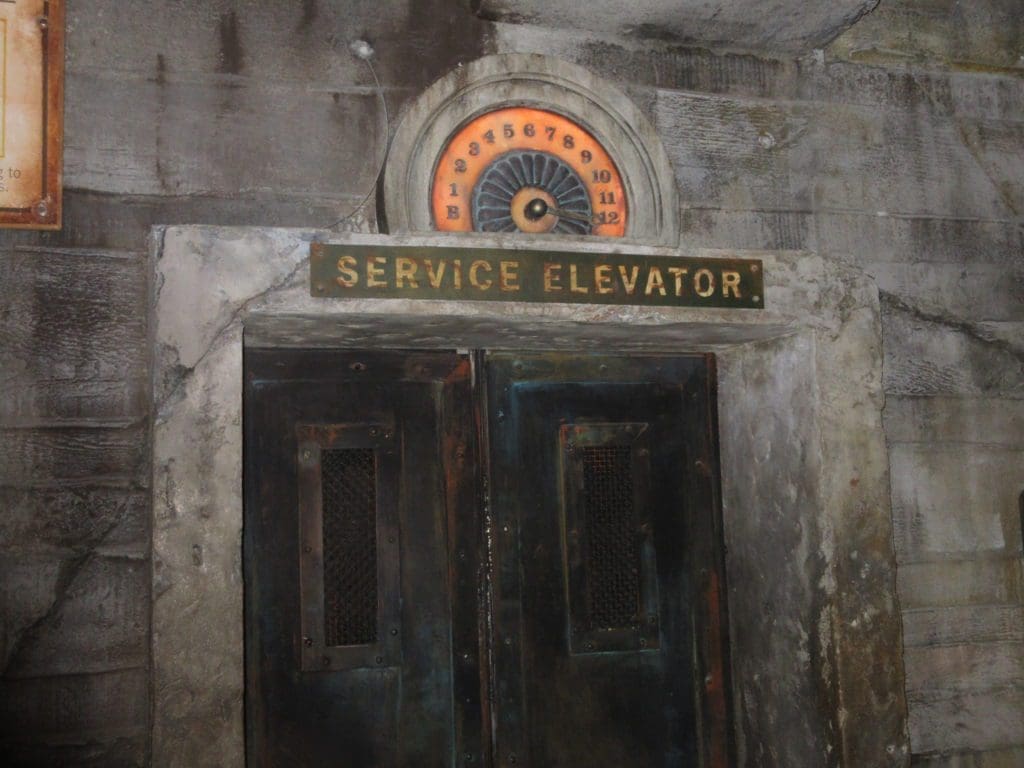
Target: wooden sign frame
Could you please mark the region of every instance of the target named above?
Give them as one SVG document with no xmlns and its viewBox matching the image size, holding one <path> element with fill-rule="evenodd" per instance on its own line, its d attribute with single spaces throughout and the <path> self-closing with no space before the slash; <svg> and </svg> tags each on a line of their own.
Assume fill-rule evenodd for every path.
<svg viewBox="0 0 1024 768">
<path fill-rule="evenodd" d="M 0 0 L 0 152 L 0 227 L 49 230 L 61 228 L 62 216 L 62 175 L 65 0 Z"/>
</svg>

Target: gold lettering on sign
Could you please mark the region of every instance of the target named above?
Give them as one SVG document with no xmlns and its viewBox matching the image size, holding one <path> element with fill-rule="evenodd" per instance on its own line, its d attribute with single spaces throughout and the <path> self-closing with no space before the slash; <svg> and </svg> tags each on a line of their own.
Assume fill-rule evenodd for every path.
<svg viewBox="0 0 1024 768">
<path fill-rule="evenodd" d="M 557 284 L 561 279 L 561 273 L 562 265 L 553 263 L 544 263 L 544 291 L 548 293 L 562 291 L 562 286 Z"/>
<path fill-rule="evenodd" d="M 366 260 L 366 287 L 379 288 L 387 287 L 387 281 L 379 279 L 385 276 L 384 269 L 378 266 L 386 263 L 386 258 L 379 256 L 369 256 Z"/>
<path fill-rule="evenodd" d="M 570 264 L 570 291 L 574 293 L 586 294 L 590 292 L 588 286 L 582 286 L 578 284 L 578 269 L 576 264 Z"/>
<path fill-rule="evenodd" d="M 675 296 L 682 296 L 684 288 L 683 278 L 689 271 L 689 269 L 677 267 L 669 267 L 667 271 L 674 277 L 674 282 Z"/>
<path fill-rule="evenodd" d="M 488 272 L 492 271 L 492 267 L 487 261 L 481 260 L 476 260 L 472 262 L 469 271 L 469 282 L 474 287 L 485 291 L 489 289 L 494 282 L 490 279 L 485 279 L 481 280 L 479 276 L 479 271 L 482 270 Z"/>
<path fill-rule="evenodd" d="M 636 266 L 632 267 L 632 271 L 629 277 L 627 277 L 626 267 L 621 265 L 619 267 L 619 272 L 622 279 L 626 294 L 631 296 L 635 294 L 636 286 L 639 275 L 639 267 Z"/>
<path fill-rule="evenodd" d="M 666 292 L 662 275 L 659 267 L 651 267 L 649 271 L 646 285 L 644 293 L 650 297 L 656 289 L 664 297 Z"/>
<path fill-rule="evenodd" d="M 704 268 L 696 271 L 694 275 L 694 288 L 697 295 L 706 298 L 712 296 L 715 290 L 715 278 L 713 273 L 708 269 Z"/>
<path fill-rule="evenodd" d="M 516 292 L 520 290 L 518 273 L 519 263 L 515 261 L 500 261 L 499 284 L 501 292 Z"/>
<path fill-rule="evenodd" d="M 404 288 L 407 281 L 411 288 L 418 288 L 419 284 L 415 277 L 418 270 L 418 265 L 411 259 L 407 257 L 397 257 L 395 261 L 395 276 L 396 288 Z"/>
<path fill-rule="evenodd" d="M 723 297 L 728 298 L 731 290 L 733 296 L 737 298 L 741 298 L 739 287 L 741 276 L 739 272 L 731 270 L 723 270 L 722 275 L 722 289 Z"/>
<path fill-rule="evenodd" d="M 440 259 L 436 271 L 434 266 L 433 261 L 429 259 L 425 259 L 424 264 L 427 274 L 427 278 L 429 283 L 432 288 L 436 289 L 440 288 L 444 276 L 447 263 L 446 259 Z"/>
<path fill-rule="evenodd" d="M 336 281 L 342 286 L 348 288 L 355 286 L 358 282 L 358 274 L 355 268 L 357 263 L 356 259 L 351 256 L 343 256 L 338 259 L 337 266 L 339 274 Z"/>
<path fill-rule="evenodd" d="M 761 309 L 764 304 L 761 265 L 751 260 L 675 257 L 656 255 L 604 255 L 597 259 L 587 255 L 537 251 L 517 252 L 481 249 L 439 249 L 318 244 L 311 245 L 310 266 L 311 294 L 315 296 L 345 295 L 383 298 L 454 299 L 534 301 L 569 303 L 622 304 L 642 306 L 699 306 L 724 308 Z"/>
</svg>

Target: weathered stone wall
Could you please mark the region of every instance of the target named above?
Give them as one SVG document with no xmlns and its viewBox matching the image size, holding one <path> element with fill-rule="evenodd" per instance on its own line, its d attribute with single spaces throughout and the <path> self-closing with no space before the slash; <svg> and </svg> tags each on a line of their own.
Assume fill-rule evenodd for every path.
<svg viewBox="0 0 1024 768">
<path fill-rule="evenodd" d="M 150 693 L 149 417 L 147 236 L 154 223 L 197 222 L 326 226 L 350 214 L 372 187 L 385 136 L 380 100 L 368 67 L 348 52 L 349 40 L 365 36 L 379 48 L 376 66 L 391 111 L 455 65 L 483 54 L 486 26 L 458 3 L 435 0 L 260 2 L 253 0 L 68 0 L 64 229 L 58 233 L 0 232 L 0 742 L 0 764 L 133 766 L 148 762 Z M 354 228 L 373 226 L 373 199 L 345 225 Z"/>
<path fill-rule="evenodd" d="M 866 269 L 884 291 L 886 413 L 913 746 L 924 765 L 998 768 L 1024 763 L 1024 582 L 1018 497 L 1024 487 L 1024 54 L 1019 0 L 960 2 L 885 0 L 824 51 L 799 58 L 676 47 L 671 40 L 615 39 L 529 25 L 483 21 L 458 0 L 327 2 L 69 0 L 65 169 L 65 227 L 60 233 L 0 232 L 0 752 L 15 764 L 132 765 L 147 761 L 149 724 L 149 476 L 146 236 L 155 222 L 327 226 L 356 210 L 372 185 L 384 139 L 382 107 L 367 66 L 347 52 L 351 38 L 369 38 L 392 119 L 405 101 L 454 65 L 492 51 L 539 51 L 575 61 L 622 85 L 653 120 L 672 158 L 680 188 L 683 243 L 694 246 L 809 250 Z M 372 199 L 343 228 L 373 228 Z"/>
<path fill-rule="evenodd" d="M 930 768 L 999 768 L 1024 764 L 1024 585 L 1020 500 L 1024 484 L 1024 19 L 1015 0 L 970 4 L 884 1 L 828 48 L 797 59 L 735 53 L 718 54 L 575 35 L 569 41 L 551 30 L 521 25 L 498 28 L 497 49 L 541 51 L 577 61 L 631 88 L 631 94 L 651 114 L 675 167 L 680 189 L 683 244 L 698 247 L 806 249 L 862 268 L 876 279 L 882 292 L 885 354 L 886 426 L 891 455 L 892 496 L 900 598 L 903 610 L 910 732 L 915 761 Z"/>
</svg>

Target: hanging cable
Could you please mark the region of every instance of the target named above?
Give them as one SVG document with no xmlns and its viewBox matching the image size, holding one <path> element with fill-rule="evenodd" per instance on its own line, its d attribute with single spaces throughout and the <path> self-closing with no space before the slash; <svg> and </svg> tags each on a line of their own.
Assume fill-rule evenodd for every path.
<svg viewBox="0 0 1024 768">
<path fill-rule="evenodd" d="M 371 60 L 375 52 L 371 44 L 364 40 L 358 39 L 351 42 L 349 49 L 355 57 L 365 62 L 372 76 L 381 104 L 383 120 L 383 132 L 384 138 L 382 155 L 369 190 L 359 203 L 345 216 L 326 227 L 332 230 L 355 217 L 364 207 L 373 195 L 379 185 L 389 151 L 391 139 L 390 130 L 390 120 L 386 98 L 381 84 Z"/>
</svg>

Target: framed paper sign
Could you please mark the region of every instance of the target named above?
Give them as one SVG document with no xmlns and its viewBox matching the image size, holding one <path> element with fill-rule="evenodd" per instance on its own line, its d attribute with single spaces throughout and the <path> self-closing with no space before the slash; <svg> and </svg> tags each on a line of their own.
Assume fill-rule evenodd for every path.
<svg viewBox="0 0 1024 768">
<path fill-rule="evenodd" d="M 37 229 L 58 229 L 61 225 L 61 173 L 63 134 L 63 72 L 64 0 L 0 0 L 0 226 Z"/>
</svg>

